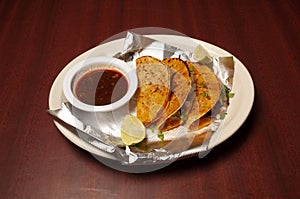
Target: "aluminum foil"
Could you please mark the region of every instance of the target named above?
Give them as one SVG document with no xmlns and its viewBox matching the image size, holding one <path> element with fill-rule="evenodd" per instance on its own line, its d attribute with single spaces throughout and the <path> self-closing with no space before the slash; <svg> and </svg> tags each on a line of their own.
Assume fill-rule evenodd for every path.
<svg viewBox="0 0 300 199">
<path fill-rule="evenodd" d="M 187 128 L 184 126 L 180 126 L 164 133 L 164 140 L 172 140 L 168 144 L 163 147 L 152 148 L 150 152 L 140 150 L 140 147 L 136 146 L 131 147 L 127 146 L 125 148 L 119 147 L 116 148 L 115 154 L 122 164 L 135 164 L 142 165 L 171 162 L 182 157 L 199 153 L 199 157 L 209 151 L 213 145 L 208 144 L 212 142 L 216 142 L 221 133 L 224 120 L 222 113 L 226 113 L 229 103 L 228 98 L 224 97 L 221 97 L 218 103 L 211 112 L 211 117 L 213 118 L 213 122 L 208 126 L 195 132 L 187 132 Z M 135 60 L 140 57 L 149 55 L 161 60 L 171 57 L 172 58 L 179 58 L 184 61 L 188 60 L 194 62 L 193 56 L 193 52 L 184 51 L 178 48 L 142 35 L 136 34 L 132 32 L 128 32 L 124 41 L 123 50 L 114 56 L 125 61 L 135 67 Z M 222 86 L 226 86 L 225 91 L 223 88 L 224 96 L 226 96 L 226 92 L 232 88 L 232 82 L 234 70 L 234 63 L 232 57 L 213 57 L 212 62 L 210 63 L 205 63 L 212 69 L 219 79 Z M 196 135 L 207 132 L 208 130 L 211 134 L 206 141 L 202 143 L 202 146 L 197 146 L 197 150 L 190 150 L 189 148 Z M 147 129 L 147 144 L 149 144 L 161 141 L 156 134 L 159 132 Z M 133 109 L 132 114 L 135 114 Z"/>
<path fill-rule="evenodd" d="M 199 157 L 203 157 L 214 145 L 218 138 L 221 134 L 224 123 L 224 115 L 226 112 L 229 104 L 228 93 L 232 87 L 232 83 L 234 71 L 234 62 L 232 57 L 212 57 L 212 61 L 205 64 L 210 67 L 220 80 L 220 85 L 225 88 L 221 90 L 223 93 L 216 105 L 210 112 L 212 120 L 211 124 L 199 130 L 192 132 L 188 132 L 186 126 L 180 126 L 166 132 L 164 132 L 164 140 L 168 140 L 170 142 L 162 147 L 154 145 L 149 152 L 142 146 L 131 146 L 121 147 L 111 142 L 107 143 L 110 147 L 114 145 L 114 150 L 109 150 L 112 152 L 105 151 L 115 156 L 122 164 L 129 165 L 147 165 L 161 163 L 166 163 L 174 161 L 179 158 L 186 156 L 199 154 Z M 114 57 L 121 59 L 135 67 L 135 61 L 138 57 L 149 55 L 161 60 L 168 58 L 179 58 L 184 61 L 188 60 L 193 62 L 197 62 L 193 58 L 193 52 L 184 51 L 178 48 L 142 35 L 128 32 L 124 41 L 123 50 L 115 55 Z M 160 132 L 147 128 L 147 140 L 146 147 L 152 143 L 157 143 L 161 142 L 160 138 L 156 135 Z M 190 148 L 195 136 L 203 134 L 209 132 L 201 146 L 197 146 Z M 134 107 L 130 110 L 130 114 L 135 114 L 134 99 L 132 101 Z M 120 129 L 116 127 L 115 131 L 120 131 Z"/>
<path fill-rule="evenodd" d="M 158 59 L 163 59 L 171 57 L 171 58 L 175 57 L 179 57 L 183 60 L 193 60 L 192 58 L 192 54 L 191 52 L 183 51 L 177 47 L 171 46 L 165 43 L 137 34 L 130 32 L 128 32 L 124 42 L 123 49 L 123 51 L 114 56 L 125 61 L 129 63 L 134 63 L 136 59 L 142 56 L 148 56 L 146 55 L 152 56 Z"/>
</svg>

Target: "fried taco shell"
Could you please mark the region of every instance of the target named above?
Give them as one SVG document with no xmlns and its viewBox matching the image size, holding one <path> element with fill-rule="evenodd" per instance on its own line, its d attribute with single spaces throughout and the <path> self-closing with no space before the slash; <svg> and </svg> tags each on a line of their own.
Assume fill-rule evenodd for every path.
<svg viewBox="0 0 300 199">
<path fill-rule="evenodd" d="M 205 65 L 201 65 L 197 63 L 186 61 L 187 65 L 192 76 L 193 82 L 193 87 L 189 95 L 189 99 L 184 108 L 185 112 L 184 113 L 187 117 L 186 125 L 189 131 L 197 130 L 203 127 L 203 122 L 208 121 L 208 119 L 201 121 L 203 116 L 207 113 L 212 110 L 212 109 L 220 98 L 221 90 L 219 81 L 217 77 L 214 73 L 209 67 Z"/>
<path fill-rule="evenodd" d="M 183 105 L 191 89 L 191 84 L 192 80 L 189 74 L 189 71 L 187 67 L 185 62 L 178 58 L 168 58 L 163 60 L 164 64 L 170 67 L 171 77 L 170 81 L 171 85 L 171 92 L 169 100 L 168 106 L 166 107 L 165 114 L 162 114 L 162 117 L 160 117 L 157 123 L 157 125 L 160 129 L 162 128 L 166 128 L 165 125 L 168 125 L 167 128 L 178 126 L 178 119 L 175 123 L 174 119 L 174 117 L 166 124 L 164 124 L 168 118 L 169 118 L 175 114 Z M 179 123 L 180 125 L 180 120 Z"/>
<path fill-rule="evenodd" d="M 160 60 L 150 56 L 144 56 L 136 59 L 137 75 L 138 75 L 139 87 L 137 91 L 137 117 L 142 121 L 145 126 L 148 126 L 158 119 L 159 116 L 164 113 L 169 101 L 170 91 L 170 77 L 171 79 L 169 68 L 165 65 Z"/>
</svg>

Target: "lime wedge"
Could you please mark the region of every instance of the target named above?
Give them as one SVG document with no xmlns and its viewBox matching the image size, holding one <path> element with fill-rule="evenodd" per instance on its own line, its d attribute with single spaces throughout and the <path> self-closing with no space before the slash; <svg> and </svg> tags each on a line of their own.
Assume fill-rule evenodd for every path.
<svg viewBox="0 0 300 199">
<path fill-rule="evenodd" d="M 199 44 L 195 49 L 194 51 L 193 58 L 197 61 L 202 62 L 200 63 L 206 64 L 210 63 L 212 60 L 212 58 L 207 51 L 203 46 Z"/>
<path fill-rule="evenodd" d="M 146 136 L 146 131 L 145 127 L 141 121 L 136 117 L 131 115 L 126 115 L 123 120 L 121 126 L 121 139 L 124 144 L 130 146 L 128 145 L 133 145 L 138 143 L 142 141 Z"/>
</svg>

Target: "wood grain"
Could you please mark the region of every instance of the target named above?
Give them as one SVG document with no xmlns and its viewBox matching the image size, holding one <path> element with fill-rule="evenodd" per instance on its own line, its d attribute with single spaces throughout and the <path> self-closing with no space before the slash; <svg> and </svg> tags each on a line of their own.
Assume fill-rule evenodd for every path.
<svg viewBox="0 0 300 199">
<path fill-rule="evenodd" d="M 299 198 L 300 176 L 299 172 L 300 164 L 299 107 L 300 67 L 299 63 L 300 7 L 299 1 L 292 0 L 282 1 L 240 1 L 236 0 L 222 1 L 178 1 L 95 1 L 48 0 L 42 1 L 1 0 L 0 5 L 0 134 L 0 194 L 2 198 L 194 198 Z M 161 27 L 175 30 L 192 37 L 206 41 L 222 47 L 235 55 L 246 65 L 254 80 L 256 95 L 253 108 L 247 120 L 232 137 L 214 149 L 203 160 L 196 157 L 179 161 L 158 171 L 144 174 L 130 174 L 114 170 L 102 164 L 87 152 L 74 145 L 59 132 L 45 111 L 48 107 L 48 97 L 51 85 L 57 75 L 69 61 L 113 35 L 137 27 Z"/>
</svg>

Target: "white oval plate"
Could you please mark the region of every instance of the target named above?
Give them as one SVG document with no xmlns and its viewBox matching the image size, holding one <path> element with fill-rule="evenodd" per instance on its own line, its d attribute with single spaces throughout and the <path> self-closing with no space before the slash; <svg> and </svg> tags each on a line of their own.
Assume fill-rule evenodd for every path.
<svg viewBox="0 0 300 199">
<path fill-rule="evenodd" d="M 254 85 L 251 76 L 246 68 L 235 56 L 224 50 L 214 45 L 195 39 L 183 36 L 169 35 L 148 35 L 148 37 L 152 38 L 187 51 L 193 52 L 197 45 L 200 44 L 206 48 L 211 55 L 216 56 L 233 56 L 235 63 L 235 71 L 232 91 L 236 95 L 231 99 L 230 104 L 224 123 L 222 133 L 217 141 L 214 145 L 215 146 L 223 142 L 236 132 L 244 122 L 250 113 L 254 99 Z M 124 39 L 119 39 L 103 44 L 99 45 L 85 52 L 70 62 L 59 74 L 56 78 L 51 88 L 49 96 L 49 108 L 51 110 L 60 108 L 62 103 L 66 101 L 63 92 L 62 86 L 63 80 L 68 70 L 69 70 L 77 63 L 89 57 L 102 56 L 106 56 L 111 57 L 122 50 Z M 55 124 L 61 133 L 68 139 L 76 145 L 87 151 L 104 158 L 115 159 L 115 157 L 108 153 L 102 151 L 85 142 L 68 129 L 56 122 Z M 184 152 L 186 155 L 199 153 L 199 147 L 195 147 Z"/>
</svg>

